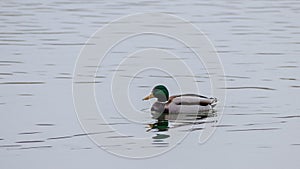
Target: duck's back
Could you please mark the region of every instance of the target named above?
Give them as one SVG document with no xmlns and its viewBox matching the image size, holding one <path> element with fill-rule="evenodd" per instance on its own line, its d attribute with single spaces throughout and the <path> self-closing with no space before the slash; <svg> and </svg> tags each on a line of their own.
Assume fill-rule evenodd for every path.
<svg viewBox="0 0 300 169">
<path fill-rule="evenodd" d="M 209 98 L 204 96 L 192 94 L 185 94 L 183 95 L 179 95 L 171 96 L 169 100 L 169 102 L 166 106 L 167 109 L 172 113 L 195 113 L 204 111 L 208 111 L 212 109 L 216 104 L 217 103 L 217 99 L 215 98 Z"/>
</svg>

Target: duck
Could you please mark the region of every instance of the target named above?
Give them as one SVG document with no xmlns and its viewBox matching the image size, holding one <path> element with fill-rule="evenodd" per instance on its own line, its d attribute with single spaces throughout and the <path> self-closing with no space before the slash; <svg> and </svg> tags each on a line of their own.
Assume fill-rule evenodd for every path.
<svg viewBox="0 0 300 169">
<path fill-rule="evenodd" d="M 154 103 L 151 108 L 151 112 L 154 113 L 165 113 L 169 114 L 188 113 L 197 113 L 211 111 L 217 104 L 217 98 L 211 97 L 207 97 L 202 95 L 194 94 L 186 94 L 174 95 L 169 97 L 169 92 L 167 88 L 163 85 L 156 85 L 152 90 L 150 94 L 142 99 L 143 100 L 148 100 L 154 98 L 158 99 Z"/>
</svg>

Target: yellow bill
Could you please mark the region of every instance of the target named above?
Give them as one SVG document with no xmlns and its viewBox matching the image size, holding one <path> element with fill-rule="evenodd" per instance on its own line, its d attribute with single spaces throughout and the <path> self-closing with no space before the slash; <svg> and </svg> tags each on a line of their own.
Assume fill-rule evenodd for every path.
<svg viewBox="0 0 300 169">
<path fill-rule="evenodd" d="M 147 96 L 144 98 L 142 99 L 144 100 L 148 100 L 152 98 L 154 98 L 154 96 L 152 92 L 151 94 Z"/>
</svg>

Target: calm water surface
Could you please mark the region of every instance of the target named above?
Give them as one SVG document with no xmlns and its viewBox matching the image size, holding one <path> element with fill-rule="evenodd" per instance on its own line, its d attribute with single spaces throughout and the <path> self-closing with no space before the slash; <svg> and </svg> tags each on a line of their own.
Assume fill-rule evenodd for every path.
<svg viewBox="0 0 300 169">
<path fill-rule="evenodd" d="M 119 2 L 91 1 L 74 1 L 6 1 L 0 2 L 0 48 L 1 52 L 0 65 L 0 109 L 1 117 L 0 140 L 0 168 L 97 168 L 101 167 L 120 168 L 222 168 L 298 168 L 300 151 L 300 107 L 298 97 L 300 93 L 300 21 L 300 2 L 296 0 L 278 1 L 215 1 L 211 2 L 177 1 L 171 3 L 156 1 Z M 108 153 L 97 146 L 89 139 L 80 126 L 74 108 L 72 94 L 73 72 L 77 57 L 81 49 L 92 34 L 106 24 L 125 15 L 146 12 L 163 12 L 179 16 L 193 23 L 206 34 L 215 46 L 223 65 L 227 81 L 225 107 L 221 120 L 217 122 L 215 134 L 205 144 L 198 144 L 199 137 L 206 123 L 211 121 L 216 116 L 221 117 L 217 110 L 213 117 L 203 118 L 194 115 L 182 117 L 180 121 L 173 122 L 171 117 L 158 121 L 149 114 L 150 102 L 142 102 L 138 99 L 149 93 L 154 84 L 164 82 L 169 87 L 171 94 L 178 94 L 178 89 L 171 77 L 160 72 L 143 73 L 133 78 L 132 85 L 129 90 L 132 94 L 133 104 L 140 110 L 145 111 L 145 123 L 136 124 L 127 120 L 114 111 L 108 103 L 104 113 L 108 120 L 108 124 L 125 133 L 126 137 L 116 139 L 112 133 L 107 138 L 124 140 L 124 144 L 102 146 L 109 150 L 129 151 L 133 148 L 152 149 L 170 146 L 168 140 L 178 134 L 190 134 L 172 150 L 157 157 L 140 160 L 122 158 Z M 194 77 L 205 95 L 210 95 L 209 79 L 203 65 L 197 64 L 189 51 L 176 42 L 150 35 L 132 38 L 125 43 L 120 43 L 109 54 L 96 76 L 96 89 L 101 93 L 96 96 L 99 101 L 106 93 L 101 91 L 125 53 L 147 48 L 157 48 L 169 50 L 180 56 L 198 72 Z M 149 145 L 138 147 L 133 144 L 125 144 L 129 136 L 149 137 Z M 160 126 L 162 131 L 150 130 L 148 126 Z M 166 124 L 171 128 L 164 130 Z M 133 75 L 125 75 L 131 79 Z"/>
</svg>

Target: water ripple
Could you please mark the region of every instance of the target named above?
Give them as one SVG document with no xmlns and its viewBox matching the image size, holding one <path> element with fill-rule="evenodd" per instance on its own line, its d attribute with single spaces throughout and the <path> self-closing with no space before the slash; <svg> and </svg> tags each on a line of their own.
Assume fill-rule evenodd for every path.
<svg viewBox="0 0 300 169">
<path fill-rule="evenodd" d="M 277 89 L 267 87 L 263 87 L 249 86 L 245 86 L 241 87 L 227 87 L 222 89 L 251 89 L 266 90 L 275 90 Z"/>
<path fill-rule="evenodd" d="M 237 132 L 252 131 L 263 131 L 274 130 L 278 130 L 281 128 L 251 128 L 249 129 L 236 129 L 228 130 L 226 131 L 233 132 Z"/>
<path fill-rule="evenodd" d="M 300 118 L 300 115 L 287 115 L 289 116 L 285 116 L 275 117 L 278 118 L 288 119 L 291 118 Z"/>
<path fill-rule="evenodd" d="M 47 127 L 50 126 L 55 126 L 55 124 L 47 123 L 39 123 L 35 125 L 40 126 Z"/>
<path fill-rule="evenodd" d="M 22 135 L 30 135 L 42 133 L 40 132 L 22 132 L 17 134 Z"/>
<path fill-rule="evenodd" d="M 25 140 L 23 141 L 18 141 L 14 143 L 37 143 L 46 142 L 43 140 Z"/>
<path fill-rule="evenodd" d="M 10 148 L 17 147 L 21 147 L 23 145 L 16 145 L 10 144 L 12 145 L 0 145 L 0 148 Z"/>
<path fill-rule="evenodd" d="M 5 85 L 30 85 L 41 84 L 45 84 L 45 82 L 24 82 L 26 81 L 20 82 L 21 81 L 17 82 L 1 82 L 0 84 Z"/>
<path fill-rule="evenodd" d="M 46 146 L 36 146 L 26 147 L 22 147 L 18 149 L 24 149 L 22 150 L 29 149 L 41 149 L 48 148 L 52 148 L 52 146 L 48 145 L 44 145 Z"/>
</svg>

